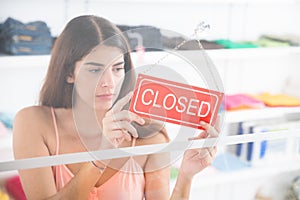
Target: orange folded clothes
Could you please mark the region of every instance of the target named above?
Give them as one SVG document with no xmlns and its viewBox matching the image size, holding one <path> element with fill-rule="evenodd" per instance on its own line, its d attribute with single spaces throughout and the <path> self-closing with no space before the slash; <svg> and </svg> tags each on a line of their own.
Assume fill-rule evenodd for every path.
<svg viewBox="0 0 300 200">
<path fill-rule="evenodd" d="M 258 95 L 252 96 L 255 98 L 265 103 L 266 106 L 273 107 L 291 106 L 300 106 L 300 99 L 295 97 L 283 94 L 277 94 L 273 95 L 269 93 L 263 93 Z"/>
<path fill-rule="evenodd" d="M 0 200 L 9 200 L 10 199 L 8 195 L 4 192 L 3 193 L 0 189 Z"/>
</svg>

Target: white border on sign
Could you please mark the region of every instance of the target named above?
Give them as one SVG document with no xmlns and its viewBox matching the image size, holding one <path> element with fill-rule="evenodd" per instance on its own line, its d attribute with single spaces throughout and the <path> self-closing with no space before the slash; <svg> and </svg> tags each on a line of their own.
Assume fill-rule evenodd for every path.
<svg viewBox="0 0 300 200">
<path fill-rule="evenodd" d="M 158 118 L 170 120 L 175 121 L 179 123 L 183 123 L 193 125 L 197 127 L 200 127 L 200 125 L 198 124 L 182 121 L 170 118 L 165 118 L 158 115 L 151 114 L 143 112 L 136 110 L 136 104 L 138 95 L 139 97 L 140 87 L 143 82 L 148 80 L 149 81 L 157 83 L 162 83 L 166 85 L 173 86 L 182 89 L 187 89 L 192 91 L 193 92 L 200 93 L 208 95 L 211 95 L 215 97 L 216 98 L 216 102 L 214 107 L 213 110 L 212 116 L 210 120 L 210 124 L 211 124 L 213 117 L 214 119 L 214 115 L 216 108 L 216 107 L 218 104 L 219 99 L 217 95 L 206 92 L 204 92 L 189 88 L 187 88 L 180 86 L 174 85 L 167 83 L 155 80 L 147 79 L 149 78 L 143 78 L 145 79 L 141 80 L 138 86 L 138 90 L 134 102 L 133 108 L 136 113 L 138 113 L 150 116 L 150 117 L 153 116 Z"/>
</svg>

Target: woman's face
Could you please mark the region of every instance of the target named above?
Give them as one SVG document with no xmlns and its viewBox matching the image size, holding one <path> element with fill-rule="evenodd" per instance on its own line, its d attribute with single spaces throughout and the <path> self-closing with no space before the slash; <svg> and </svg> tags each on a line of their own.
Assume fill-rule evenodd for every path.
<svg viewBox="0 0 300 200">
<path fill-rule="evenodd" d="M 95 109 L 100 110 L 106 110 L 110 109 L 117 97 L 120 91 L 125 73 L 124 64 L 124 57 L 120 49 L 116 47 L 104 46 L 103 45 L 97 47 L 90 53 L 81 60 L 77 62 L 75 68 L 74 75 L 70 80 L 74 80 L 77 94 L 76 96 Z"/>
</svg>

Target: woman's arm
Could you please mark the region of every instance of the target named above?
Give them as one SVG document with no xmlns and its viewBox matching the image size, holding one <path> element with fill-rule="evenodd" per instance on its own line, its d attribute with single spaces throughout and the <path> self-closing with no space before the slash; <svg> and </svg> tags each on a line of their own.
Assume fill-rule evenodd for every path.
<svg viewBox="0 0 300 200">
<path fill-rule="evenodd" d="M 211 165 L 215 157 L 217 150 L 215 146 L 211 148 L 204 148 L 190 149 L 185 151 L 175 186 L 171 196 L 171 200 L 189 200 L 190 190 L 191 186 L 194 175 L 198 173 L 204 169 L 208 166 Z M 204 122 L 200 122 L 204 130 L 204 131 L 200 133 L 197 137 L 193 138 L 190 140 L 203 139 L 209 137 L 217 137 L 220 131 L 219 128 L 219 119 L 218 117 L 215 127 L 212 126 Z"/>
<path fill-rule="evenodd" d="M 90 163 L 85 163 L 74 177 L 64 188 L 59 191 L 56 190 L 54 175 L 51 167 L 36 168 L 32 169 L 20 170 L 19 173 L 24 191 L 28 199 L 85 199 L 101 175 L 100 171 Z M 49 149 L 45 141 L 45 138 L 42 133 L 49 132 L 45 124 L 50 123 L 45 118 L 41 108 L 37 107 L 31 107 L 19 111 L 15 118 L 13 134 L 13 143 L 15 159 L 31 158 L 50 155 Z"/>
<path fill-rule="evenodd" d="M 169 153 L 159 153 L 157 154 L 153 154 L 149 155 L 146 162 L 144 167 L 145 177 L 145 199 L 148 200 L 165 200 L 169 199 L 170 191 L 170 158 Z M 149 144 L 153 144 L 164 143 L 168 142 L 169 140 L 166 135 L 166 133 L 159 133 L 154 136 L 148 139 L 145 145 Z"/>
<path fill-rule="evenodd" d="M 191 186 L 194 175 L 198 173 L 204 169 L 212 163 L 216 153 L 216 147 L 214 147 L 210 149 L 207 148 L 191 149 L 185 151 L 182 162 L 177 179 L 175 186 L 170 199 L 173 200 L 187 200 L 189 199 L 190 191 Z"/>
<path fill-rule="evenodd" d="M 191 185 L 192 181 L 192 177 L 188 177 L 184 176 L 182 172 L 179 172 L 177 179 L 176 184 L 173 190 L 171 195 L 170 200 L 188 200 L 189 198 Z"/>
</svg>

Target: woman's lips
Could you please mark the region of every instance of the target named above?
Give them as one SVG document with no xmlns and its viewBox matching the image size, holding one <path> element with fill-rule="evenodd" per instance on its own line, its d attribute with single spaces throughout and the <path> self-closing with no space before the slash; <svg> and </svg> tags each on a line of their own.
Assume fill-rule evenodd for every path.
<svg viewBox="0 0 300 200">
<path fill-rule="evenodd" d="M 113 98 L 114 94 L 98 94 L 100 95 L 96 95 L 97 100 L 98 99 L 107 100 L 111 100 Z"/>
</svg>

